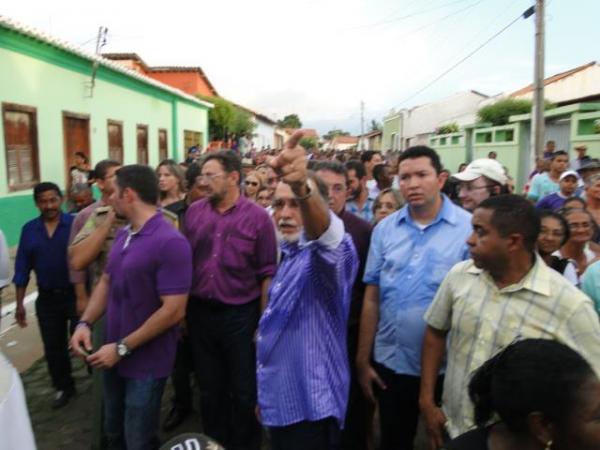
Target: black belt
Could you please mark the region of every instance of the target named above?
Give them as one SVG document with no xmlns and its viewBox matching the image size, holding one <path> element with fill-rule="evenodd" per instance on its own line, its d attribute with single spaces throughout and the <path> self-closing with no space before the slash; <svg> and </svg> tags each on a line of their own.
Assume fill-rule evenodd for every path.
<svg viewBox="0 0 600 450">
<path fill-rule="evenodd" d="M 40 294 L 47 294 L 56 295 L 71 294 L 74 292 L 72 287 L 68 288 L 64 288 L 48 289 L 39 288 L 38 290 Z"/>
</svg>

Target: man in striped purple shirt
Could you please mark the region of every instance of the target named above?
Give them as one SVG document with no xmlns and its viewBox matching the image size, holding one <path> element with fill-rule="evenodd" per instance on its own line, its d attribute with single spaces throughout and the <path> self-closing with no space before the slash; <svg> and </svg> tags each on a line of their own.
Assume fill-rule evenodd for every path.
<svg viewBox="0 0 600 450">
<path fill-rule="evenodd" d="M 307 172 L 305 150 L 297 145 L 302 133 L 297 133 L 290 140 L 286 148 L 271 164 L 280 173 L 283 182 L 277 186 L 273 203 L 274 219 L 283 240 L 281 245 L 282 259 L 269 291 L 268 305 L 260 321 L 257 339 L 257 372 L 259 412 L 262 423 L 270 429 L 272 450 L 331 450 L 336 445 L 343 425 L 348 400 L 349 372 L 346 343 L 347 324 L 352 286 L 357 273 L 358 259 L 351 237 L 345 233 L 343 222 L 327 208 L 328 188 L 318 177 Z"/>
</svg>

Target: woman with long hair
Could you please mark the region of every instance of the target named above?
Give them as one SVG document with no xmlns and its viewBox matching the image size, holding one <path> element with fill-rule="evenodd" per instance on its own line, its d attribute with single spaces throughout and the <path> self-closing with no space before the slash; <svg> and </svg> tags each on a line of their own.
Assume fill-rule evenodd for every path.
<svg viewBox="0 0 600 450">
<path fill-rule="evenodd" d="M 260 174 L 256 171 L 251 171 L 245 176 L 244 183 L 244 187 L 243 191 L 245 196 L 253 201 L 257 201 L 257 195 L 259 191 L 263 186 L 263 179 Z"/>
<path fill-rule="evenodd" d="M 182 200 L 185 196 L 185 175 L 181 167 L 174 161 L 170 159 L 166 159 L 159 163 L 156 172 L 159 180 L 160 198 L 160 206 L 165 207 L 171 204 Z"/>
<path fill-rule="evenodd" d="M 452 450 L 600 450 L 600 381 L 589 363 L 574 350 L 559 342 L 541 339 L 526 339 L 510 345 L 482 365 L 474 374 L 469 384 L 469 396 L 473 404 L 477 428 L 462 435 L 447 444 L 444 449 Z"/>
</svg>

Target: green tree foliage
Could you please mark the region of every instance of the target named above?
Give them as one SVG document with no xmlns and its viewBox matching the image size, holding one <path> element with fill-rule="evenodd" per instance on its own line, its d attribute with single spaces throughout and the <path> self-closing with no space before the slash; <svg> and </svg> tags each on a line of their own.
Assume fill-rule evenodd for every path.
<svg viewBox="0 0 600 450">
<path fill-rule="evenodd" d="M 299 145 L 301 146 L 308 151 L 316 149 L 318 146 L 318 142 L 317 138 L 313 137 L 305 137 L 300 140 Z"/>
<path fill-rule="evenodd" d="M 254 130 L 256 126 L 252 119 L 251 114 L 237 107 L 232 103 L 223 98 L 215 97 L 205 97 L 201 96 L 200 98 L 213 104 L 214 106 L 209 112 L 209 134 L 211 140 L 218 140 L 237 139 L 244 136 L 250 136 Z"/>
<path fill-rule="evenodd" d="M 331 130 L 326 134 L 322 137 L 326 140 L 331 140 L 338 136 L 350 136 L 350 133 L 342 130 L 340 129 L 334 129 L 332 130 Z"/>
<path fill-rule="evenodd" d="M 283 119 L 278 121 L 277 123 L 278 127 L 283 128 L 291 128 L 295 129 L 302 128 L 302 123 L 297 114 L 288 114 L 290 115 L 286 115 Z"/>
<path fill-rule="evenodd" d="M 494 126 L 505 125 L 509 123 L 509 117 L 513 115 L 526 114 L 531 113 L 532 109 L 532 100 L 507 98 L 490 105 L 485 106 L 478 111 L 478 118 L 479 122 L 490 123 L 494 125 Z M 545 103 L 545 110 L 550 109 L 555 106 L 551 103 L 547 101 Z"/>
<path fill-rule="evenodd" d="M 373 119 L 372 118 L 370 125 L 370 132 L 378 131 L 382 130 L 382 125 L 377 120 Z"/>
<path fill-rule="evenodd" d="M 456 122 L 452 122 L 441 126 L 436 129 L 436 134 L 440 135 L 443 134 L 457 133 L 460 131 L 459 126 Z"/>
</svg>

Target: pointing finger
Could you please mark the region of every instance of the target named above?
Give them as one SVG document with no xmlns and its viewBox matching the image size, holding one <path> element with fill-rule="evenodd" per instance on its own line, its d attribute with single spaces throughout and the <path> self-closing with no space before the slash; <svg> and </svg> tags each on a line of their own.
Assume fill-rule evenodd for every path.
<svg viewBox="0 0 600 450">
<path fill-rule="evenodd" d="M 292 136 L 287 142 L 285 146 L 288 149 L 293 149 L 298 146 L 298 145 L 304 134 L 302 131 L 296 131 Z"/>
</svg>

